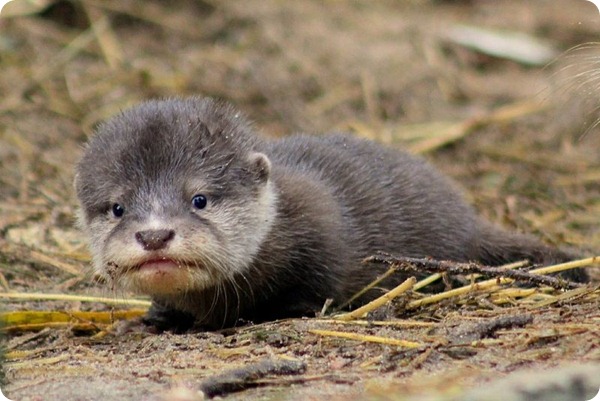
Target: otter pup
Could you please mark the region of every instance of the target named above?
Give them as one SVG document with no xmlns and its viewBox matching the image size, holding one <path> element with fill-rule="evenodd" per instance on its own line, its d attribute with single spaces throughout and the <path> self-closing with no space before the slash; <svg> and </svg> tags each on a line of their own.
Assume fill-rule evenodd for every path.
<svg viewBox="0 0 600 401">
<path fill-rule="evenodd" d="M 153 302 L 148 321 L 164 328 L 196 325 L 211 329 L 234 325 L 240 319 L 258 321 L 304 315 L 321 309 L 327 297 L 341 303 L 381 273 L 361 264 L 361 259 L 378 251 L 404 256 L 460 261 L 477 261 L 490 266 L 527 258 L 538 263 L 568 260 L 571 255 L 546 246 L 527 236 L 505 232 L 480 219 L 448 180 L 420 158 L 340 133 L 321 137 L 300 135 L 272 141 L 258 136 L 241 113 L 226 103 L 198 97 L 150 101 L 128 110 L 102 124 L 90 141 L 76 169 L 75 187 L 80 204 L 80 225 L 88 236 L 96 272 L 118 286 L 152 296 Z"/>
</svg>

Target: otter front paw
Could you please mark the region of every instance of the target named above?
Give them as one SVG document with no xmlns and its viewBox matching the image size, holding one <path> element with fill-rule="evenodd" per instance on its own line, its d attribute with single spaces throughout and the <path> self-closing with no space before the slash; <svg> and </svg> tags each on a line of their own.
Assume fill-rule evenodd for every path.
<svg viewBox="0 0 600 401">
<path fill-rule="evenodd" d="M 142 321 L 145 325 L 153 327 L 160 332 L 165 331 L 171 331 L 175 333 L 182 333 L 188 331 L 193 327 L 195 319 L 191 314 L 183 312 L 161 305 L 155 302 L 154 301 L 148 312 L 142 319 Z"/>
</svg>

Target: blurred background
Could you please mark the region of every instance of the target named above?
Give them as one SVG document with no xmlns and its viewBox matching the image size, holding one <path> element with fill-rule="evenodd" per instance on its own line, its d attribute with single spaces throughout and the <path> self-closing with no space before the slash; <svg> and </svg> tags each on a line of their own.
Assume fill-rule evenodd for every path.
<svg viewBox="0 0 600 401">
<path fill-rule="evenodd" d="M 600 135 L 595 127 L 600 89 L 600 50 L 594 43 L 600 32 L 600 15 L 592 3 L 582 0 L 408 1 L 303 1 L 251 0 L 245 1 L 15 0 L 3 8 L 0 20 L 0 235 L 1 286 L 13 290 L 50 289 L 70 292 L 89 284 L 89 277 L 79 273 L 89 260 L 80 234 L 74 227 L 73 167 L 81 153 L 82 145 L 98 122 L 147 98 L 185 95 L 213 96 L 231 101 L 255 121 L 257 130 L 274 137 L 301 131 L 313 133 L 342 130 L 421 153 L 466 188 L 465 194 L 483 214 L 500 224 L 535 233 L 551 243 L 599 250 Z"/>
</svg>

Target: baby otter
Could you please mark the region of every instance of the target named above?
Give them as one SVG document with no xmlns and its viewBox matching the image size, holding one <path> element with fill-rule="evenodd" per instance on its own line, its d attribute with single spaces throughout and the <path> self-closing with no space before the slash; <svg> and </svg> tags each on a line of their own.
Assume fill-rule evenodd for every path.
<svg viewBox="0 0 600 401">
<path fill-rule="evenodd" d="M 382 272 L 361 265 L 361 259 L 378 251 L 404 256 L 460 261 L 477 261 L 490 266 L 526 258 L 539 263 L 568 260 L 572 255 L 546 246 L 527 236 L 505 232 L 480 219 L 448 180 L 420 158 L 343 134 L 316 136 L 298 135 L 272 141 L 258 136 L 242 114 L 229 105 L 206 98 L 153 100 L 128 110 L 102 124 L 90 141 L 76 169 L 75 185 L 80 205 L 80 224 L 88 236 L 96 272 L 118 286 L 150 295 L 154 301 L 148 320 L 159 326 L 186 328 L 194 324 L 208 329 L 234 325 L 240 319 L 258 321 L 309 314 L 321 309 L 327 297 L 340 304 Z"/>
</svg>

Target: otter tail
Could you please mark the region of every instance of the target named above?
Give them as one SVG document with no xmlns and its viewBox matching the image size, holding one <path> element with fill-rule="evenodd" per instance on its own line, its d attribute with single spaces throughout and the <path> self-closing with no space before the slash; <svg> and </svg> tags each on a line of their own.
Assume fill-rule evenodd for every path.
<svg viewBox="0 0 600 401">
<path fill-rule="evenodd" d="M 561 263 L 577 259 L 582 256 L 576 253 L 546 245 L 534 238 L 527 235 L 516 233 L 511 233 L 487 223 L 482 223 L 477 240 L 476 250 L 478 254 L 477 260 L 485 265 L 496 266 L 526 259 L 535 264 L 542 265 L 549 265 Z M 579 282 L 584 282 L 588 281 L 588 275 L 583 269 L 573 269 L 561 273 L 561 276 L 567 279 Z"/>
</svg>

